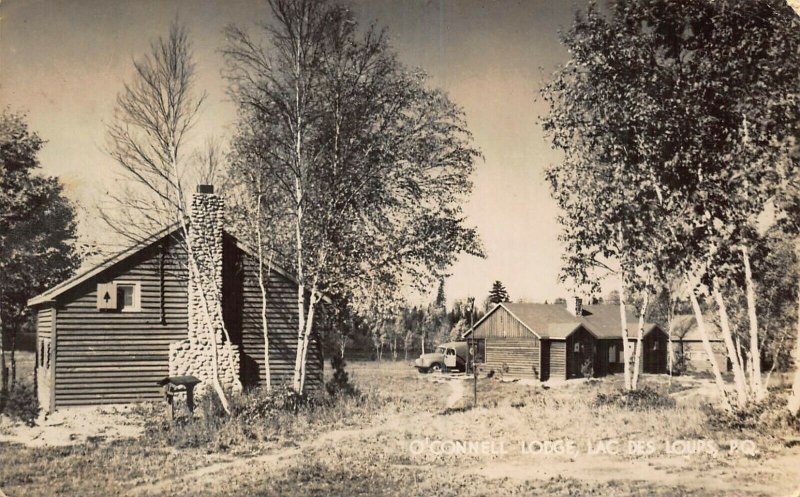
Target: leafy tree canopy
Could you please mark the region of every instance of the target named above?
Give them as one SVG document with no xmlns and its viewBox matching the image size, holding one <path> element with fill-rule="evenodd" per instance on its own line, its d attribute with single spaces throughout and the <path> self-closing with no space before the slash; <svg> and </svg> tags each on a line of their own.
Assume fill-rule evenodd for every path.
<svg viewBox="0 0 800 497">
<path fill-rule="evenodd" d="M 43 145 L 42 139 L 29 129 L 24 116 L 5 107 L 0 115 L 0 282 L 0 316 L 3 328 L 12 327 L 16 330 L 27 315 L 26 300 L 69 276 L 79 264 L 79 257 L 74 244 L 76 226 L 74 208 L 63 195 L 63 188 L 56 178 L 37 175 L 36 170 L 39 166 L 37 155 Z"/>
</svg>

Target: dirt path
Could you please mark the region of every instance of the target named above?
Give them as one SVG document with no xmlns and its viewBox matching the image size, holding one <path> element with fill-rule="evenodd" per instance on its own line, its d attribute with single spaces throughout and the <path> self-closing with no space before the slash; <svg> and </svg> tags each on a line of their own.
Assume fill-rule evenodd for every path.
<svg viewBox="0 0 800 497">
<path fill-rule="evenodd" d="M 546 480 L 559 477 L 570 477 L 585 481 L 604 482 L 624 480 L 643 481 L 666 487 L 683 487 L 691 489 L 706 489 L 722 495 L 743 490 L 756 495 L 774 495 L 779 496 L 800 494 L 800 468 L 797 463 L 800 456 L 800 450 L 775 457 L 756 460 L 741 458 L 732 465 L 722 464 L 700 469 L 684 456 L 660 457 L 652 459 L 631 459 L 607 457 L 600 458 L 586 455 L 569 458 L 528 458 L 493 461 L 489 464 L 480 464 L 461 469 L 462 474 L 479 474 L 491 479 L 504 478 L 523 481 L 530 480 Z"/>
<path fill-rule="evenodd" d="M 451 392 L 446 401 L 446 408 L 452 408 L 456 406 L 461 400 L 464 396 L 466 391 L 464 385 L 464 381 L 461 379 L 452 379 L 448 381 L 451 389 Z"/>
</svg>

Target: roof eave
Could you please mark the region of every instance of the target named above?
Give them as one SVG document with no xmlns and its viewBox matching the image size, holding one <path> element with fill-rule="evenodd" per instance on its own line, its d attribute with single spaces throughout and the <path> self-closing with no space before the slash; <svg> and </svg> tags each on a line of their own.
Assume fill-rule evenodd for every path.
<svg viewBox="0 0 800 497">
<path fill-rule="evenodd" d="M 36 306 L 48 302 L 55 301 L 57 297 L 86 281 L 125 259 L 158 240 L 171 234 L 179 228 L 179 223 L 177 222 L 144 239 L 136 244 L 113 255 L 102 262 L 87 270 L 64 281 L 44 292 L 28 300 L 27 306 Z"/>
</svg>

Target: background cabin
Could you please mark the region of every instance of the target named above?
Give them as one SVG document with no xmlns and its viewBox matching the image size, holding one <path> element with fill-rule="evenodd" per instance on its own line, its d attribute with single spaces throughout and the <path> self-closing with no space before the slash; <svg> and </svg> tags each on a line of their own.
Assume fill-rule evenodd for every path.
<svg viewBox="0 0 800 497">
<path fill-rule="evenodd" d="M 712 370 L 694 315 L 680 315 L 674 317 L 672 327 L 672 345 L 673 361 L 677 361 L 682 356 L 688 372 L 711 372 Z M 729 371 L 727 353 L 720 331 L 713 319 L 706 319 L 705 324 L 715 360 L 721 371 Z"/>
<path fill-rule="evenodd" d="M 553 304 L 507 303 L 498 304 L 467 332 L 467 338 L 475 341 L 485 350 L 484 359 L 486 368 L 514 376 L 535 378 L 540 380 L 581 378 L 589 371 L 595 377 L 623 371 L 623 352 L 620 334 L 620 317 L 618 305 L 604 304 L 583 306 L 580 299 L 572 298 L 565 305 Z M 646 323 L 644 328 L 641 370 L 646 373 L 662 374 L 667 372 L 668 337 L 656 324 Z M 638 331 L 638 318 L 631 314 L 628 318 L 629 341 L 633 349 Z"/>
</svg>

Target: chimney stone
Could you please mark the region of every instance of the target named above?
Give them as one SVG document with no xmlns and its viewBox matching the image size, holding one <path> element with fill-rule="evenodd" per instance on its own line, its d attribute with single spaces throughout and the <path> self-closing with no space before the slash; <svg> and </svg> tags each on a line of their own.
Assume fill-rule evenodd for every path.
<svg viewBox="0 0 800 497">
<path fill-rule="evenodd" d="M 582 306 L 582 298 L 574 296 L 567 299 L 567 304 L 566 302 L 567 309 L 573 316 L 580 317 L 582 316 L 583 309 Z"/>
<path fill-rule="evenodd" d="M 217 348 L 217 371 L 220 383 L 225 387 L 241 389 L 239 377 L 239 349 L 225 340 L 222 312 L 224 203 L 221 197 L 215 193 L 212 185 L 199 185 L 193 195 L 190 208 L 187 250 L 194 259 L 195 270 L 187 253 L 188 289 L 188 339 L 170 345 L 170 376 L 183 375 L 193 375 L 203 382 L 199 387 L 208 385 L 214 375 L 213 358 L 215 341 Z"/>
</svg>

